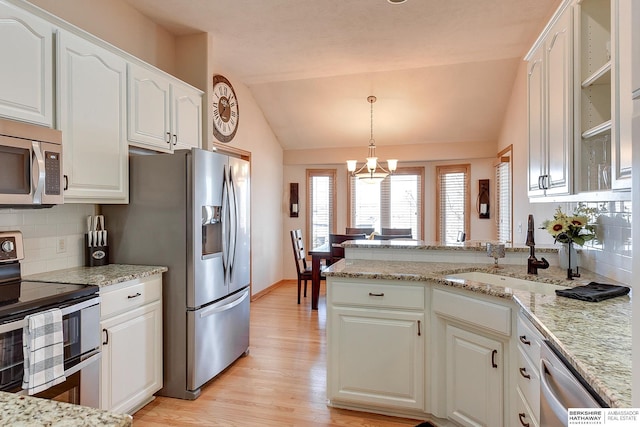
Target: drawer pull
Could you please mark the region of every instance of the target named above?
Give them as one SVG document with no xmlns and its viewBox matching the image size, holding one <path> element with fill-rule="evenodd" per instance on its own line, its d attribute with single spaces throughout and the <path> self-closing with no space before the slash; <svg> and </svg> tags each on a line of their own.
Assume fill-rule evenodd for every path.
<svg viewBox="0 0 640 427">
<path fill-rule="evenodd" d="M 421 336 L 421 322 L 419 319 L 417 322 L 417 335 L 420 336 Z"/>
<path fill-rule="evenodd" d="M 498 351 L 494 349 L 492 352 L 491 359 L 492 366 L 493 368 L 497 368 L 498 366 L 495 361 L 495 356 L 497 355 Z"/>
<path fill-rule="evenodd" d="M 136 298 L 142 295 L 140 294 L 142 293 L 137 292 L 136 294 L 132 295 L 128 295 L 127 298 L 130 299 Z"/>
<path fill-rule="evenodd" d="M 527 345 L 531 345 L 531 343 L 530 341 L 526 339 L 526 335 L 523 335 L 519 337 L 520 341 L 524 344 Z"/>
<path fill-rule="evenodd" d="M 528 427 L 531 425 L 523 420 L 526 419 L 526 414 L 524 413 L 518 413 L 520 422 L 523 427 Z"/>
<path fill-rule="evenodd" d="M 107 329 L 103 329 L 103 331 L 105 335 L 105 341 L 101 344 L 105 345 L 108 345 L 109 338 L 108 331 Z"/>
<path fill-rule="evenodd" d="M 369 292 L 369 296 L 376 297 L 383 297 L 384 295 L 384 293 L 377 293 Z"/>
<path fill-rule="evenodd" d="M 526 368 L 519 368 L 520 373 L 522 376 L 523 377 L 527 379 L 531 379 L 531 376 L 527 373 Z"/>
</svg>

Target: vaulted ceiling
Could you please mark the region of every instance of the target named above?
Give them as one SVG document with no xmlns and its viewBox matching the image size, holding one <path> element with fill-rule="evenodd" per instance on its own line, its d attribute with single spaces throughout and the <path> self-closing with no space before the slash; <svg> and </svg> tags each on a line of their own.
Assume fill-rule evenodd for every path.
<svg viewBox="0 0 640 427">
<path fill-rule="evenodd" d="M 391 4 L 386 0 L 125 0 L 135 8 L 176 35 L 183 35 L 202 31 L 211 33 L 215 60 L 248 86 L 284 149 L 367 146 L 370 132 L 370 106 L 366 96 L 374 95 L 379 99 L 374 105 L 374 137 L 378 146 L 384 145 L 497 140 L 517 70 L 525 54 L 560 0 L 408 0 L 402 4 Z"/>
</svg>

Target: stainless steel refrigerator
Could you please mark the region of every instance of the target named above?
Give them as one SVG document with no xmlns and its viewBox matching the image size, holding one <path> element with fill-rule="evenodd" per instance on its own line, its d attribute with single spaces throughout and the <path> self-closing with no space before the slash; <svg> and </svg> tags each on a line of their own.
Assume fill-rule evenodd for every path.
<svg viewBox="0 0 640 427">
<path fill-rule="evenodd" d="M 109 242 L 112 262 L 168 266 L 163 285 L 163 312 L 164 386 L 158 394 L 183 399 L 196 399 L 203 385 L 248 351 L 249 342 L 250 226 L 250 184 L 249 163 L 241 159 L 198 149 L 176 151 L 172 154 L 134 155 L 130 156 L 130 201 L 128 205 L 103 205 L 102 210 L 109 228 Z"/>
</svg>

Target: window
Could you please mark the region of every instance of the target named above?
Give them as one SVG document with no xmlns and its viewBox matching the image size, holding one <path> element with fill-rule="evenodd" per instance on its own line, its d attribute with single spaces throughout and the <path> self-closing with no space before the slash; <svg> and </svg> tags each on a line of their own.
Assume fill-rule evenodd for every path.
<svg viewBox="0 0 640 427">
<path fill-rule="evenodd" d="M 509 146 L 498 154 L 498 161 L 496 165 L 496 190 L 497 194 L 496 198 L 497 206 L 496 210 L 497 240 L 504 243 L 512 243 L 512 172 L 511 168 L 512 146 Z"/>
<path fill-rule="evenodd" d="M 411 228 L 413 238 L 419 239 L 422 235 L 422 226 L 423 222 L 422 185 L 424 174 L 424 168 L 400 168 L 379 183 L 368 183 L 353 177 L 349 178 L 349 223 L 351 227 L 373 227 L 379 234 L 382 228 Z"/>
<path fill-rule="evenodd" d="M 335 227 L 335 193 L 336 169 L 327 170 L 307 169 L 307 230 L 308 234 L 307 239 L 307 244 L 308 250 L 321 245 L 329 241 L 329 233 L 332 233 Z"/>
<path fill-rule="evenodd" d="M 437 182 L 436 186 L 437 224 L 436 237 L 439 242 L 447 244 L 458 241 L 458 233 L 462 232 L 466 233 L 466 238 L 470 237 L 469 223 L 470 211 L 469 213 L 470 199 L 469 181 L 470 169 L 470 164 L 457 165 L 440 166 L 436 167 Z"/>
</svg>

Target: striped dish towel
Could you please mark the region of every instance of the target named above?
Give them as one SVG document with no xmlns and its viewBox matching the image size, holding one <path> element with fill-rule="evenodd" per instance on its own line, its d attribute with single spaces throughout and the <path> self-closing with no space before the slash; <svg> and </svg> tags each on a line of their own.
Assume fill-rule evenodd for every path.
<svg viewBox="0 0 640 427">
<path fill-rule="evenodd" d="M 62 313 L 58 308 L 24 317 L 26 321 L 23 331 L 24 373 L 22 388 L 27 390 L 29 395 L 43 391 L 66 380 L 64 373 L 63 336 Z"/>
</svg>

